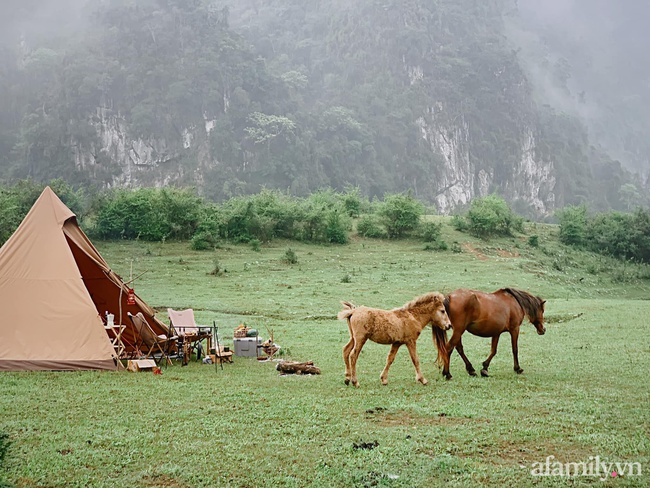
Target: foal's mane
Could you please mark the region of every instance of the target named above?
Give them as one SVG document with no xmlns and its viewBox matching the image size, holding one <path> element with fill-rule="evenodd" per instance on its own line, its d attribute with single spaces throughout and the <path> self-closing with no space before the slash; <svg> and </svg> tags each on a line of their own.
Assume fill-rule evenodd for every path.
<svg viewBox="0 0 650 488">
<path fill-rule="evenodd" d="M 522 308 L 528 317 L 534 319 L 542 309 L 543 302 L 540 298 L 522 290 L 510 288 L 504 288 L 500 290 L 514 297 Z"/>
<path fill-rule="evenodd" d="M 426 304 L 437 300 L 441 302 L 442 295 L 437 292 L 429 292 L 410 301 L 405 304 L 396 310 L 408 310 L 418 308 Z"/>
</svg>

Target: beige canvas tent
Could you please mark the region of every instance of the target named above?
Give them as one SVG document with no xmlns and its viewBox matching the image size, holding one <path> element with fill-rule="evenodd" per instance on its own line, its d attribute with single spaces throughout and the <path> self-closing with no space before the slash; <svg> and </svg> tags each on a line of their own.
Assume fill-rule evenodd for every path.
<svg viewBox="0 0 650 488">
<path fill-rule="evenodd" d="M 78 225 L 74 214 L 47 186 L 16 231 L 0 249 L 0 371 L 35 370 L 73 370 L 90 369 L 113 370 L 121 367 L 104 327 L 101 315 L 107 311 L 115 315 L 115 322 L 127 325 L 123 337 L 127 352 L 133 350 L 138 341 L 127 315 L 142 312 L 156 333 L 163 334 L 168 328 L 154 316 L 155 312 L 136 295 L 134 305 L 127 305 L 128 287 L 111 269 Z"/>
</svg>

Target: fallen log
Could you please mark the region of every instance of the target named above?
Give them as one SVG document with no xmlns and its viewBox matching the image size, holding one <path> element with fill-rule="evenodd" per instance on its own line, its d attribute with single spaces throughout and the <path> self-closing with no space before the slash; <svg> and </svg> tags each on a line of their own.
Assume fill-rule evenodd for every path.
<svg viewBox="0 0 650 488">
<path fill-rule="evenodd" d="M 313 361 L 302 362 L 286 361 L 282 361 L 276 364 L 276 369 L 282 374 L 320 374 L 321 372 L 319 368 L 314 366 Z"/>
</svg>

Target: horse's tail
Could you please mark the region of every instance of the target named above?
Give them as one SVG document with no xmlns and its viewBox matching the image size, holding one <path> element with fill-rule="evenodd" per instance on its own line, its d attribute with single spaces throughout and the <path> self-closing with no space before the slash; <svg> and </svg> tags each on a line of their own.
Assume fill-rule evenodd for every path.
<svg viewBox="0 0 650 488">
<path fill-rule="evenodd" d="M 354 310 L 356 306 L 350 302 L 346 301 L 342 301 L 341 304 L 343 305 L 344 309 L 337 314 L 337 318 L 340 320 L 349 320 L 349 319 L 354 312 Z"/>
<path fill-rule="evenodd" d="M 447 334 L 446 330 L 441 329 L 435 326 L 432 326 L 432 330 L 433 342 L 437 349 L 438 353 L 436 360 L 436 364 L 440 367 L 444 366 L 443 365 L 443 358 L 446 354 Z"/>
</svg>

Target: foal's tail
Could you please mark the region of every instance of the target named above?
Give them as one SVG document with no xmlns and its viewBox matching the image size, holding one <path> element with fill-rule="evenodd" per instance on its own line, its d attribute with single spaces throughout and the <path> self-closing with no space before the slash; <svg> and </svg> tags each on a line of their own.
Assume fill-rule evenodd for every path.
<svg viewBox="0 0 650 488">
<path fill-rule="evenodd" d="M 433 342 L 437 349 L 438 353 L 436 360 L 436 364 L 440 367 L 444 366 L 443 365 L 443 358 L 446 354 L 447 334 L 446 330 L 441 329 L 435 326 L 432 326 L 432 330 Z"/>
<path fill-rule="evenodd" d="M 337 314 L 337 318 L 340 320 L 349 320 L 349 319 L 354 312 L 354 310 L 356 306 L 350 302 L 344 301 L 341 302 L 342 306 L 343 304 L 344 309 Z"/>
</svg>

